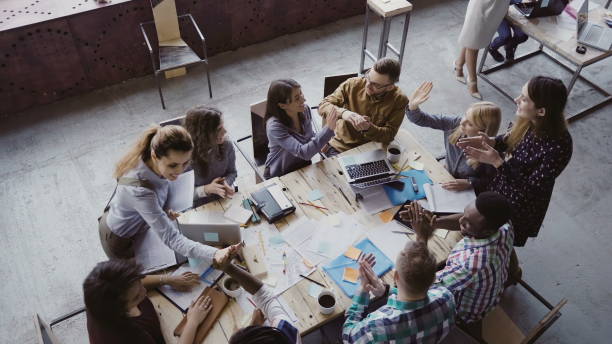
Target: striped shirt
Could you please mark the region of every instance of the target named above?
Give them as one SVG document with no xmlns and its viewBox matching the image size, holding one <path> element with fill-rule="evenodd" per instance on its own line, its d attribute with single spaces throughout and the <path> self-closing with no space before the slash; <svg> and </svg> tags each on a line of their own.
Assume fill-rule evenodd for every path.
<svg viewBox="0 0 612 344">
<path fill-rule="evenodd" d="M 457 308 L 457 319 L 466 323 L 474 322 L 480 320 L 494 307 L 499 303 L 504 284 L 508 275 L 507 271 L 513 246 L 513 232 L 508 225 L 503 225 L 496 234 L 484 239 L 465 237 L 455 245 L 447 260 L 445 268 L 437 273 L 435 284 L 445 286 L 453 293 Z"/>
<path fill-rule="evenodd" d="M 343 327 L 342 336 L 344 343 L 371 343 L 375 342 L 404 343 L 438 343 L 446 336 L 454 323 L 455 305 L 452 293 L 447 288 L 440 286 L 434 286 L 428 292 L 427 298 L 417 301 L 403 301 L 397 300 L 397 288 L 392 288 L 386 305 L 371 313 L 364 318 L 366 308 L 369 303 L 369 293 L 359 293 L 354 296 L 352 304 L 346 313 L 346 320 Z"/>
</svg>

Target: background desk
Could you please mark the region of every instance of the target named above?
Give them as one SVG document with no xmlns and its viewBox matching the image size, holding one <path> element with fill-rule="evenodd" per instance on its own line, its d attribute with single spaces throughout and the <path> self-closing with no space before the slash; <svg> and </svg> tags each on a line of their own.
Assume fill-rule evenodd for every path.
<svg viewBox="0 0 612 344">
<path fill-rule="evenodd" d="M 481 59 L 478 72 L 481 78 L 487 82 L 509 99 L 514 100 L 513 96 L 502 89 L 486 76 L 503 68 L 542 53 L 567 70 L 573 73 L 570 81 L 567 85 L 569 95 L 578 78 L 583 81 L 603 95 L 603 99 L 595 104 L 584 108 L 573 114 L 567 114 L 567 120 L 573 121 L 603 106 L 612 101 L 612 95 L 580 74 L 583 68 L 602 60 L 612 55 L 612 51 L 604 52 L 591 47 L 587 47 L 587 52 L 581 55 L 575 51 L 577 44 L 577 24 L 575 19 L 570 16 L 564 11 L 558 16 L 529 19 L 524 16 L 512 5 L 507 14 L 506 19 L 521 29 L 531 38 L 539 42 L 540 46 L 536 51 L 517 57 L 513 62 L 496 64 L 485 70 L 484 66 L 488 53 L 484 53 Z M 607 27 L 603 19 L 604 10 L 601 6 L 589 11 L 589 20 L 597 23 L 602 26 Z M 569 67 L 542 48 L 547 48 L 569 61 L 573 68 Z M 520 91 L 521 85 L 517 85 L 514 91 L 515 97 Z M 575 1 L 577 8 L 582 3 Z"/>
<path fill-rule="evenodd" d="M 280 183 L 287 188 L 286 194 L 297 208 L 295 213 L 288 216 L 277 223 L 276 227 L 281 231 L 300 217 L 306 217 L 318 219 L 325 216 L 315 208 L 300 205 L 299 202 L 308 200 L 308 193 L 313 189 L 320 189 L 326 196 L 320 200 L 332 213 L 341 211 L 354 216 L 363 227 L 366 233 L 374 227 L 383 223 L 378 216 L 367 214 L 354 200 L 354 196 L 344 177 L 338 173 L 340 169 L 337 158 L 330 158 L 281 177 L 268 180 L 256 185 L 240 185 L 241 192 L 245 195 L 262 187 L 274 183 Z M 305 334 L 343 314 L 352 301 L 318 268 L 310 277 L 334 288 L 337 299 L 336 311 L 330 315 L 319 314 L 317 302 L 308 292 L 311 282 L 304 279 L 280 295 L 294 311 L 299 321 L 298 327 L 301 333 Z M 421 155 L 419 161 L 423 163 L 428 174 L 434 182 L 442 182 L 454 179 L 435 158 L 407 131 L 400 129 L 396 138 L 405 149 L 401 161 L 409 154 L 416 152 Z M 204 341 L 204 343 L 225 343 L 240 326 L 246 315 L 234 300 L 232 299 Z M 165 338 L 168 343 L 175 343 L 176 339 L 171 334 L 183 315 L 179 310 L 157 292 L 150 292 L 149 296 L 158 311 Z M 458 232 L 450 232 L 444 240 L 434 235 L 429 245 L 439 262 L 445 260 L 454 244 L 462 237 Z M 193 211 L 224 210 L 242 201 L 242 196 L 237 194 L 233 199 L 210 203 Z M 380 143 L 369 143 L 342 154 L 351 154 L 373 150 L 381 147 Z M 391 272 L 383 276 L 387 283 L 391 282 Z M 349 200 L 349 203 L 339 191 L 337 187 L 341 188 Z M 190 217 L 188 213 L 182 216 Z"/>
</svg>

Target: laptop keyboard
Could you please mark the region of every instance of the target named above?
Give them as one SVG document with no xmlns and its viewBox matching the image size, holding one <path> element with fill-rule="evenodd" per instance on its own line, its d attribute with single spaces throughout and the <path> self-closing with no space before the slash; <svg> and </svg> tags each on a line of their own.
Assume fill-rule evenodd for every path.
<svg viewBox="0 0 612 344">
<path fill-rule="evenodd" d="M 374 161 L 365 163 L 346 166 L 346 170 L 350 178 L 355 179 L 371 176 L 383 173 L 387 173 L 391 171 L 388 167 L 384 160 Z"/>
<path fill-rule="evenodd" d="M 585 42 L 589 42 L 589 43 L 593 44 L 597 43 L 600 39 L 603 31 L 603 27 L 592 25 L 594 26 L 591 26 L 585 38 Z"/>
</svg>

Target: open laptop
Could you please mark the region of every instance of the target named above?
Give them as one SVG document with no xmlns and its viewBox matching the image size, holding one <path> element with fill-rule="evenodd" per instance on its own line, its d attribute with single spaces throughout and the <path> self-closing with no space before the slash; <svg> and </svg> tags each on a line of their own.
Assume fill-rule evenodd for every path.
<svg viewBox="0 0 612 344">
<path fill-rule="evenodd" d="M 577 15 L 577 41 L 582 44 L 605 51 L 612 49 L 612 29 L 588 21 L 588 0 L 584 0 L 584 1 Z"/>
<path fill-rule="evenodd" d="M 211 246 L 221 246 L 223 247 L 239 243 L 241 242 L 241 238 L 240 225 L 233 223 L 210 223 L 206 224 L 196 223 L 181 223 L 179 226 L 180 230 L 184 236 L 194 241 Z"/>
<path fill-rule="evenodd" d="M 338 159 L 342 170 L 350 185 L 360 188 L 364 188 L 387 183 L 396 179 L 397 173 L 386 158 L 386 152 L 380 149 L 372 151 L 358 154 L 344 156 Z"/>
<path fill-rule="evenodd" d="M 529 18 L 534 18 L 550 16 L 555 16 L 561 14 L 564 9 L 567 5 L 569 1 L 567 0 L 536 0 L 536 1 L 524 3 L 520 3 L 515 5 L 516 9 L 526 17 Z"/>
</svg>

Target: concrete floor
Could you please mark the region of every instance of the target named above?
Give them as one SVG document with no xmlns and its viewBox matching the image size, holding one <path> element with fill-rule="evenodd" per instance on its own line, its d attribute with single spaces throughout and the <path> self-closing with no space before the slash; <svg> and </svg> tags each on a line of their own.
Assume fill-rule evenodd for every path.
<svg viewBox="0 0 612 344">
<path fill-rule="evenodd" d="M 34 343 L 34 328 L 30 317 L 37 311 L 47 321 L 82 306 L 81 284 L 84 277 L 97 262 L 105 258 L 99 243 L 96 219 L 115 185 L 111 176 L 113 165 L 135 138 L 148 124 L 181 115 L 187 108 L 200 103 L 217 106 L 225 113 L 226 125 L 232 138 L 250 133 L 248 104 L 264 99 L 270 80 L 291 77 L 301 83 L 309 105 L 314 105 L 321 99 L 323 76 L 353 72 L 358 68 L 363 16 L 359 16 L 311 30 L 286 36 L 211 58 L 214 99 L 208 99 L 203 69 L 192 69 L 187 76 L 163 83 L 168 110 L 161 110 L 153 77 L 137 79 L 84 95 L 20 113 L 4 119 L 0 132 L 0 209 L 0 225 L 3 237 L 0 241 L 0 274 L 5 277 L 0 289 L 0 343 Z M 606 343 L 612 335 L 612 329 L 608 325 L 612 313 L 611 286 L 612 266 L 604 263 L 612 257 L 609 244 L 612 240 L 607 214 L 612 203 L 610 174 L 612 163 L 610 134 L 612 130 L 612 106 L 608 106 L 570 125 L 574 141 L 574 155 L 568 167 L 558 180 L 546 220 L 538 238 L 516 250 L 523 264 L 524 278 L 554 304 L 566 296 L 569 300 L 561 318 L 541 339 L 541 343 Z M 473 101 L 463 86 L 454 80 L 451 67 L 457 48 L 456 40 L 462 24 L 466 1 L 435 1 L 415 0 L 400 85 L 407 94 L 425 79 L 435 82 L 432 97 L 423 108 L 431 112 L 461 114 Z M 557 76 L 569 83 L 569 74 L 542 56 L 493 76 L 517 95 L 523 83 L 536 73 Z M 529 329 L 547 311 L 520 288 L 507 289 L 504 306 L 523 329 Z M 56 331 L 65 343 L 87 343 L 83 317 L 77 317 L 57 327 Z M 404 122 L 403 127 L 414 132 L 435 154 L 443 152 L 442 134 Z M 514 117 L 515 105 L 482 81 L 480 88 L 485 99 L 499 104 L 503 110 L 504 125 Z M 584 73 L 612 92 L 611 59 L 585 69 Z M 579 82 L 572 94 L 570 109 L 600 97 Z M 251 181 L 251 173 L 243 158 L 238 158 L 239 175 Z M 393 26 L 393 41 L 398 42 L 401 23 Z M 376 46 L 377 24 L 370 33 L 370 43 Z M 526 50 L 537 46 L 531 41 L 521 47 Z"/>
</svg>

